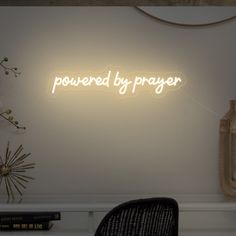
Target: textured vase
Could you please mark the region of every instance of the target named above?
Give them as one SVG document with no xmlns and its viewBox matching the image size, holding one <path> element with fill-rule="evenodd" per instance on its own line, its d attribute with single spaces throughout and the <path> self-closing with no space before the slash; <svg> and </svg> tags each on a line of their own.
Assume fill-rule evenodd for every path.
<svg viewBox="0 0 236 236">
<path fill-rule="evenodd" d="M 236 100 L 231 100 L 230 103 L 230 109 L 220 121 L 220 170 L 221 184 L 223 191 L 226 195 L 228 195 L 236 197 Z"/>
</svg>

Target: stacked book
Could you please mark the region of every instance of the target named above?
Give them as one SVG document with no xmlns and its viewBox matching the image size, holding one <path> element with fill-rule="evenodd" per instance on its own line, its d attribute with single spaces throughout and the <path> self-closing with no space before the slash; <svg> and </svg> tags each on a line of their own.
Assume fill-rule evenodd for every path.
<svg viewBox="0 0 236 236">
<path fill-rule="evenodd" d="M 0 212 L 0 231 L 4 231 L 29 230 L 50 230 L 53 225 L 52 221 L 57 221 L 61 219 L 61 215 L 60 212 Z"/>
</svg>

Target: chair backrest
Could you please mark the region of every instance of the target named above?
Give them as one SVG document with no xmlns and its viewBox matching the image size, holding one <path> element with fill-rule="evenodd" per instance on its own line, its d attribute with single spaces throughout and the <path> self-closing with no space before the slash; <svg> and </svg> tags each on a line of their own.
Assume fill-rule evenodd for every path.
<svg viewBox="0 0 236 236">
<path fill-rule="evenodd" d="M 129 201 L 117 206 L 108 213 L 103 219 L 99 225 L 96 231 L 95 236 L 178 236 L 178 224 L 179 210 L 177 202 L 173 199 L 169 198 L 149 198 L 147 199 L 142 199 Z"/>
</svg>

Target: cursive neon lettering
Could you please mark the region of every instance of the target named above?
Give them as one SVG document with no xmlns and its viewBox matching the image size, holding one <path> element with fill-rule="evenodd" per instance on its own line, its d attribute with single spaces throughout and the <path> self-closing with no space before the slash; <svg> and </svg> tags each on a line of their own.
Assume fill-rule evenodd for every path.
<svg viewBox="0 0 236 236">
<path fill-rule="evenodd" d="M 130 92 L 134 95 L 138 89 L 145 86 L 152 87 L 155 92 L 158 95 L 163 93 L 164 89 L 166 90 L 170 87 L 179 87 L 182 83 L 182 78 L 175 76 L 145 76 L 135 75 L 134 79 L 126 78 L 120 75 L 120 71 L 113 72 L 109 69 L 105 77 L 101 76 L 91 76 L 93 75 L 72 77 L 68 76 L 55 76 L 53 84 L 51 93 L 54 94 L 58 87 L 89 87 L 93 86 L 110 88 L 111 87 L 117 87 L 120 95 L 128 94 L 126 93 Z"/>
<path fill-rule="evenodd" d="M 119 77 L 119 72 L 117 72 L 115 77 L 113 85 L 117 87 L 120 86 L 119 93 L 120 94 L 122 95 L 125 94 L 128 88 L 128 85 L 132 83 L 132 81 L 130 81 L 127 79 L 126 79 Z"/>
</svg>

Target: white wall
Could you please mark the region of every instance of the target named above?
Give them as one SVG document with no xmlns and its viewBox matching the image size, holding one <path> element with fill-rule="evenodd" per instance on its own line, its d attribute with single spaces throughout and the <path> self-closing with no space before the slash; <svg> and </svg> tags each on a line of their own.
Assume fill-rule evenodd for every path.
<svg viewBox="0 0 236 236">
<path fill-rule="evenodd" d="M 0 88 L 0 97 L 5 107 L 11 107 L 17 119 L 27 126 L 27 132 L 16 132 L 14 128 L 1 121 L 0 142 L 1 154 L 3 154 L 8 139 L 14 147 L 22 143 L 27 151 L 32 152 L 32 159 L 38 164 L 32 173 L 36 180 L 28 186 L 25 194 L 59 195 L 84 194 L 121 194 L 138 195 L 147 194 L 176 195 L 180 194 L 217 195 L 221 193 L 219 182 L 218 163 L 218 130 L 219 120 L 228 109 L 228 101 L 236 98 L 236 65 L 236 21 L 211 27 L 192 29 L 174 27 L 160 23 L 142 14 L 132 7 L 118 7 L 39 8 L 1 8 L 0 10 L 0 57 L 8 56 L 11 64 L 20 68 L 22 74 L 19 79 L 8 78 L 1 73 Z M 127 72 L 140 71 L 177 71 L 183 73 L 188 82 L 180 89 L 168 94 L 160 99 L 145 93 L 132 98 L 123 99 L 111 93 L 89 92 L 80 94 L 72 92 L 59 93 L 54 99 L 50 96 L 48 85 L 55 71 L 101 71 L 109 65 L 119 66 Z"/>
</svg>

